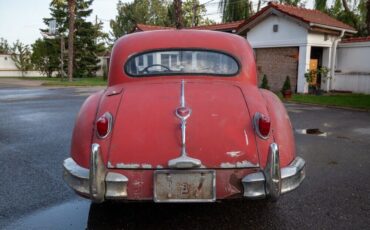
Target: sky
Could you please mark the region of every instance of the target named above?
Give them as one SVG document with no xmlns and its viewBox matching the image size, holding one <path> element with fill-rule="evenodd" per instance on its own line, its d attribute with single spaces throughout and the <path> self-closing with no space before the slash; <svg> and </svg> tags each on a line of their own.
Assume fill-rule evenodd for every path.
<svg viewBox="0 0 370 230">
<path fill-rule="evenodd" d="M 26 44 L 32 44 L 37 39 L 42 37 L 39 28 L 46 28 L 42 20 L 44 18 L 50 17 L 49 5 L 51 0 L 0 0 L 0 37 L 5 38 L 12 45 L 17 39 Z M 94 0 L 92 7 L 93 11 L 91 18 L 89 20 L 93 21 L 96 15 L 104 24 L 104 32 L 110 32 L 109 20 L 114 19 L 117 13 L 116 7 L 118 0 Z M 217 22 L 220 22 L 221 16 L 218 12 L 218 4 L 219 0 L 200 0 L 200 3 L 206 3 L 207 13 L 207 17 Z M 133 0 L 121 0 L 124 2 L 130 2 Z"/>
</svg>

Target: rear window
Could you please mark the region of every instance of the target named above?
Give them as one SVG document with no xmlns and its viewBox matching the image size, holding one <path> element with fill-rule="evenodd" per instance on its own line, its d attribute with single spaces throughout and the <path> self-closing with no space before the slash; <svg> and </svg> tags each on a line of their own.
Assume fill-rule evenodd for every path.
<svg viewBox="0 0 370 230">
<path fill-rule="evenodd" d="M 134 56 L 127 61 L 125 65 L 125 70 L 127 74 L 133 77 L 142 77 L 160 75 L 176 75 L 181 74 L 208 75 L 233 76 L 239 72 L 239 65 L 235 58 L 227 54 L 215 51 L 201 50 L 161 50 L 159 51 L 155 51 L 139 54 Z"/>
</svg>

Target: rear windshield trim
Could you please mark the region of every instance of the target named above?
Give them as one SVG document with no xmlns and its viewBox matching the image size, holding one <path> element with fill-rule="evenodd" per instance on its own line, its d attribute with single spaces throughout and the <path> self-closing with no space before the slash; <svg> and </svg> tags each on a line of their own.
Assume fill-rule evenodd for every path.
<svg viewBox="0 0 370 230">
<path fill-rule="evenodd" d="M 134 54 L 129 56 L 129 57 L 124 64 L 123 68 L 126 75 L 132 78 L 144 78 L 148 77 L 169 76 L 179 76 L 188 75 L 193 76 L 200 75 L 204 76 L 221 77 L 236 77 L 241 71 L 241 65 L 239 59 L 235 56 L 227 52 L 215 49 L 199 48 L 194 47 L 196 48 L 162 48 L 146 50 L 142 52 L 138 52 Z M 143 75 L 135 75 L 128 72 L 127 68 L 128 64 L 130 61 L 138 56 L 147 54 L 149 53 L 158 52 L 161 51 L 170 51 L 168 52 L 175 51 L 202 51 L 206 52 L 207 51 L 222 54 L 227 56 L 233 59 L 236 63 L 238 68 L 236 72 L 231 74 L 206 73 L 183 73 L 179 72 L 161 73 L 155 73 Z"/>
</svg>

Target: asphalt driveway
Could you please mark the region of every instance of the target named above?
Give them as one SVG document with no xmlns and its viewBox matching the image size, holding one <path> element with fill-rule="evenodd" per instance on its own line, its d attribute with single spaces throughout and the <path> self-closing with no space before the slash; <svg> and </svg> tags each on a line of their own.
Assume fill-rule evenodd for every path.
<svg viewBox="0 0 370 230">
<path fill-rule="evenodd" d="M 307 161 L 307 178 L 300 188 L 293 192 L 285 195 L 276 203 L 260 201 L 237 201 L 209 204 L 161 205 L 150 203 L 90 205 L 89 201 L 79 198 L 63 183 L 61 175 L 62 169 L 61 162 L 68 156 L 71 134 L 75 117 L 84 99 L 96 89 L 80 88 L 22 88 L 13 86 L 0 89 L 0 229 L 84 229 L 86 226 L 91 229 L 249 229 L 367 229 L 370 225 L 370 113 L 348 110 L 290 104 L 286 105 L 294 127 L 297 131 L 296 138 L 298 153 Z M 313 134 L 304 134 L 306 129 L 319 129 Z"/>
</svg>

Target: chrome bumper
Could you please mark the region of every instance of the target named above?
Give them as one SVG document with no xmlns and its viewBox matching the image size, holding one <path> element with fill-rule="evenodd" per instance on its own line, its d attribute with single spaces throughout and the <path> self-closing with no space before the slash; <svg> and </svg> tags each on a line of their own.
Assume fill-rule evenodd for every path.
<svg viewBox="0 0 370 230">
<path fill-rule="evenodd" d="M 107 172 L 100 155 L 100 148 L 98 144 L 93 144 L 91 152 L 90 170 L 82 167 L 77 164 L 72 158 L 68 158 L 63 162 L 64 170 L 63 177 L 67 184 L 78 193 L 84 196 L 89 197 L 93 201 L 98 203 L 102 202 L 106 199 L 119 199 L 127 197 L 127 188 L 128 178 L 123 175 L 116 173 L 111 172 Z M 88 178 L 92 178 L 91 180 Z"/>
<path fill-rule="evenodd" d="M 101 157 L 100 146 L 93 143 L 91 151 L 90 170 L 79 166 L 72 158 L 68 158 L 63 162 L 64 170 L 63 177 L 67 184 L 78 193 L 89 198 L 94 202 L 100 203 L 107 199 L 122 199 L 127 198 L 127 190 L 128 178 L 120 173 L 107 172 Z M 278 146 L 274 143 L 270 145 L 267 164 L 264 170 L 259 172 L 253 173 L 246 176 L 241 180 L 244 188 L 244 197 L 250 199 L 260 199 L 269 197 L 274 200 L 278 199 L 280 195 L 296 189 L 305 178 L 305 162 L 301 157 L 296 157 L 289 166 L 280 169 Z"/>
<path fill-rule="evenodd" d="M 264 170 L 259 172 L 253 173 L 246 176 L 242 179 L 242 183 L 244 188 L 244 197 L 251 199 L 260 199 L 268 197 L 273 200 L 277 200 L 281 194 L 286 193 L 295 189 L 301 184 L 305 177 L 305 161 L 301 157 L 297 157 L 291 162 L 289 166 L 280 169 L 279 158 L 279 152 L 277 144 L 274 143 L 270 145 L 268 156 L 267 164 Z"/>
</svg>

